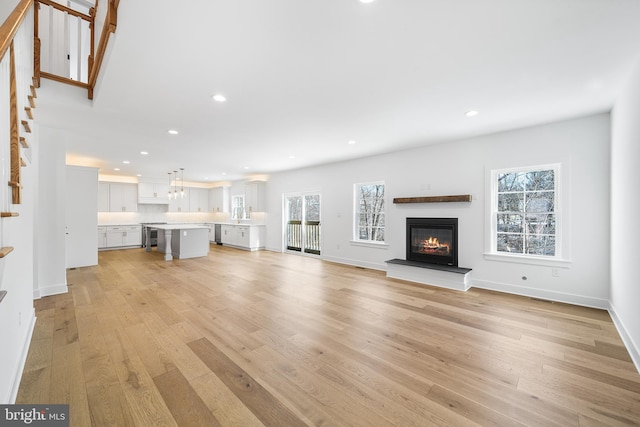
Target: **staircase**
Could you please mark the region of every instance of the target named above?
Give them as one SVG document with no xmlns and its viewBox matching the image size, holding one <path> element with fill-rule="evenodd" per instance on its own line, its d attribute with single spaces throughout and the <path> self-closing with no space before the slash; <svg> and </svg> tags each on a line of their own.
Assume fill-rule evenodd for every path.
<svg viewBox="0 0 640 427">
<path fill-rule="evenodd" d="M 35 86 L 39 88 L 41 77 L 87 89 L 89 99 L 93 99 L 94 89 L 107 48 L 110 35 L 116 31 L 119 0 L 95 0 L 95 4 L 92 8 L 87 0 L 71 0 L 70 2 L 75 8 L 64 6 L 53 0 L 34 0 L 34 70 Z"/>
</svg>

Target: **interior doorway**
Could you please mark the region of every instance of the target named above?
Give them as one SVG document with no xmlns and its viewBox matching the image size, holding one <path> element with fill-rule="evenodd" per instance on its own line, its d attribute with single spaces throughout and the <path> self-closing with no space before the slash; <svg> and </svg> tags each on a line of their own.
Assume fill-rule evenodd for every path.
<svg viewBox="0 0 640 427">
<path fill-rule="evenodd" d="M 285 246 L 287 251 L 316 255 L 321 255 L 321 205 L 319 193 L 297 193 L 285 195 Z"/>
</svg>

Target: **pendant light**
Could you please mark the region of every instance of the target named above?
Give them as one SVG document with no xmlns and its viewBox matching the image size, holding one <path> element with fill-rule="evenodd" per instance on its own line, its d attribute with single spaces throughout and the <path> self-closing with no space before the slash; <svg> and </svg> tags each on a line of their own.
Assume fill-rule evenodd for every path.
<svg viewBox="0 0 640 427">
<path fill-rule="evenodd" d="M 180 168 L 181 172 L 181 198 L 184 198 L 184 168 Z"/>
<path fill-rule="evenodd" d="M 171 182 L 171 177 L 172 173 L 170 172 L 168 173 L 170 178 L 169 180 L 169 184 L 168 199 L 170 200 L 172 199 Z"/>
<path fill-rule="evenodd" d="M 174 170 L 174 176 L 175 174 L 174 183 L 174 197 L 177 201 L 178 197 L 177 188 L 177 170 Z"/>
</svg>

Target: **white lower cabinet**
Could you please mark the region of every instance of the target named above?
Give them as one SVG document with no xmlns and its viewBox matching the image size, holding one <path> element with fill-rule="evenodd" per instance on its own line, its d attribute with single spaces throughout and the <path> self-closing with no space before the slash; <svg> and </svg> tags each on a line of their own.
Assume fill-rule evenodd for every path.
<svg viewBox="0 0 640 427">
<path fill-rule="evenodd" d="M 98 228 L 98 249 L 102 249 L 107 247 L 107 227 L 101 226 L 99 227 Z"/>
<path fill-rule="evenodd" d="M 223 224 L 221 227 L 221 241 L 223 245 L 235 247 L 252 251 L 262 249 L 264 248 L 265 240 L 265 226 L 247 225 L 239 225 Z"/>
<path fill-rule="evenodd" d="M 125 247 L 133 247 L 142 245 L 141 226 L 137 225 L 126 225 L 122 226 L 104 226 L 98 227 L 98 245 L 99 249 Z"/>
</svg>

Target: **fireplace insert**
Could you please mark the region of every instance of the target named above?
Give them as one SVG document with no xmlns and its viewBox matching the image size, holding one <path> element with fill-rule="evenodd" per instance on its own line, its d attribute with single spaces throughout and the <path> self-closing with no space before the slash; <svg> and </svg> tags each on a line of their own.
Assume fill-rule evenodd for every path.
<svg viewBox="0 0 640 427">
<path fill-rule="evenodd" d="M 451 266 L 458 267 L 458 218 L 406 218 L 406 260 Z"/>
</svg>

